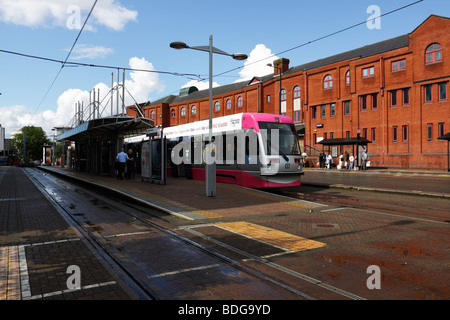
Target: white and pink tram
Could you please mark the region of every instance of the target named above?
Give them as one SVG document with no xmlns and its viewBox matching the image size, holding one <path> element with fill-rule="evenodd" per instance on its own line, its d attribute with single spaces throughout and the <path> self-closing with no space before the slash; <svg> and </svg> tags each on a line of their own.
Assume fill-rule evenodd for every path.
<svg viewBox="0 0 450 320">
<path fill-rule="evenodd" d="M 216 163 L 216 182 L 234 184 L 251 188 L 274 188 L 300 186 L 301 175 L 303 174 L 300 147 L 292 119 L 286 116 L 260 113 L 241 113 L 213 119 L 212 142 L 209 141 L 209 120 L 205 120 L 164 128 L 162 134 L 171 144 L 171 161 L 177 165 L 184 165 L 184 170 L 195 180 L 205 180 L 205 163 Z"/>
</svg>

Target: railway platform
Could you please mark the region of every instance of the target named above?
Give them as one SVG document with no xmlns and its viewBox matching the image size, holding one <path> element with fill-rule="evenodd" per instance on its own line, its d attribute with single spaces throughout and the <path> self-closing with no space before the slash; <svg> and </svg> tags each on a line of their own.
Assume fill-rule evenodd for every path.
<svg viewBox="0 0 450 320">
<path fill-rule="evenodd" d="M 94 175 L 59 167 L 41 167 L 43 175 L 51 173 L 86 184 L 100 193 L 104 190 L 116 197 L 126 197 L 138 204 L 154 208 L 165 213 L 164 218 L 170 220 L 170 228 L 183 235 L 193 236 L 196 240 L 218 240 L 238 249 L 231 254 L 247 257 L 246 262 L 251 268 L 261 260 L 272 259 L 283 265 L 283 269 L 296 270 L 301 266 L 301 275 L 296 271 L 286 273 L 286 277 L 299 277 L 305 274 L 314 275 L 318 283 L 328 282 L 346 290 L 333 291 L 327 289 L 322 299 L 357 298 L 361 297 L 377 298 L 384 297 L 364 290 L 365 285 L 353 285 L 355 277 L 359 279 L 358 284 L 365 284 L 366 273 L 356 269 L 344 270 L 340 259 L 355 259 L 373 262 L 379 251 L 379 232 L 383 232 L 383 239 L 388 236 L 396 238 L 402 228 L 422 232 L 430 222 L 438 232 L 446 232 L 447 223 L 418 218 L 405 224 L 405 217 L 382 213 L 367 219 L 365 212 L 357 209 L 332 207 L 313 202 L 225 184 L 218 183 L 216 197 L 206 197 L 204 182 L 180 178 L 169 178 L 166 186 L 144 181 L 138 176 L 131 180 L 118 180 L 109 176 Z M 75 299 L 133 299 L 132 295 L 122 289 L 118 282 L 99 261 L 91 263 L 93 257 L 77 234 L 51 206 L 45 207 L 37 197 L 38 190 L 34 190 L 19 168 L 0 170 L 0 182 L 12 185 L 0 194 L 0 213 L 9 212 L 0 216 L 0 266 L 8 266 L 0 269 L 0 299 L 13 299 L 12 293 L 17 291 L 6 289 L 21 285 L 22 295 L 15 298 L 40 299 L 44 293 L 50 293 L 49 298 L 61 299 L 65 284 L 60 283 L 59 287 L 43 289 L 43 293 L 31 292 L 23 285 L 21 266 L 28 256 L 34 264 L 43 254 L 58 261 L 66 256 L 77 257 L 80 264 L 92 264 L 92 284 L 95 288 L 87 287 L 85 292 L 73 292 Z M 304 184 L 332 187 L 357 187 L 357 182 L 363 186 L 387 193 L 411 184 L 415 189 L 404 187 L 404 191 L 412 195 L 427 194 L 438 198 L 449 194 L 441 186 L 447 186 L 449 177 L 430 176 L 401 177 L 401 186 L 388 182 L 399 173 L 379 175 L 365 173 L 305 171 Z M 67 279 L 66 270 L 49 270 L 42 257 L 42 265 L 28 266 L 42 273 L 40 283 L 32 286 L 45 288 L 45 282 L 57 272 L 59 278 Z M 446 255 L 433 259 L 432 270 L 440 270 L 446 259 Z M 314 296 L 316 286 L 299 281 L 303 290 Z M 395 288 L 389 291 L 390 298 L 404 297 L 403 291 Z M 26 209 L 16 210 L 14 206 L 33 206 L 32 214 L 25 214 Z M 179 271 L 187 268 L 178 261 L 173 267 Z M 431 249 L 426 245 L 427 250 L 444 250 L 440 242 Z M 413 256 L 408 262 L 408 269 L 413 267 Z M 63 254 L 57 248 L 68 245 Z M 20 181 L 17 185 L 11 182 L 13 178 Z M 433 286 L 440 287 L 433 278 Z M 392 256 L 395 263 L 398 256 Z M 391 270 L 382 271 L 388 275 Z"/>
<path fill-rule="evenodd" d="M 245 188 L 234 185 L 217 183 L 217 193 L 215 197 L 206 197 L 205 192 L 205 182 L 182 178 L 168 178 L 166 186 L 144 181 L 138 176 L 133 179 L 118 180 L 109 176 L 99 176 L 58 167 L 42 167 L 42 169 L 79 181 L 110 190 L 132 199 L 139 203 L 150 206 L 182 219 L 192 221 L 214 218 L 233 218 L 239 216 L 248 216 L 257 215 L 263 212 L 267 214 L 279 214 L 299 209 L 310 210 L 320 205 L 314 203 L 273 194 L 269 194 L 257 190 Z"/>
</svg>

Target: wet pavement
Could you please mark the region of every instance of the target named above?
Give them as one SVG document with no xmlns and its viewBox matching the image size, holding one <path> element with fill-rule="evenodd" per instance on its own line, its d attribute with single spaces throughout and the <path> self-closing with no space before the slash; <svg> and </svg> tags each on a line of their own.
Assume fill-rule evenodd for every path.
<svg viewBox="0 0 450 320">
<path fill-rule="evenodd" d="M 145 203 L 157 210 L 161 210 L 160 217 L 166 226 L 175 232 L 258 271 L 298 289 L 308 297 L 319 299 L 450 299 L 448 266 L 450 262 L 450 210 L 449 176 L 444 174 L 382 172 L 344 172 L 306 169 L 303 178 L 303 186 L 296 191 L 305 193 L 309 200 L 291 198 L 236 186 L 217 184 L 217 197 L 212 198 L 204 196 L 204 183 L 185 179 L 169 179 L 165 186 L 144 182 L 140 179 L 119 181 L 110 177 L 95 176 L 54 167 L 42 169 L 92 185 L 100 192 L 107 189 L 141 204 Z M 373 266 L 380 268 L 381 289 L 370 289 L 367 283 L 370 276 L 367 269 Z M 359 201 L 353 201 L 350 194 L 358 189 L 368 190 Z M 164 258 L 160 265 L 153 260 L 153 268 L 177 265 Z M 323 189 L 344 190 L 346 195 L 336 192 L 319 197 Z M 405 202 L 410 202 L 410 210 L 426 206 L 427 210 L 406 211 L 401 208 Z M 321 186 L 308 195 L 308 186 Z M 324 200 L 333 197 L 342 202 L 329 202 Z M 178 298 L 187 299 L 202 296 L 186 295 Z M 242 292 L 235 292 L 236 299 L 243 298 Z M 159 279 L 164 272 L 159 270 L 154 279 Z M 154 249 L 163 248 L 165 244 L 156 244 Z M 376 201 L 383 202 L 383 206 L 376 206 Z M 389 193 L 380 198 L 379 192 Z M 146 250 L 145 246 L 137 250 Z"/>
<path fill-rule="evenodd" d="M 365 190 L 380 191 L 384 191 L 407 194 L 420 194 L 433 196 L 450 197 L 450 174 L 443 171 L 419 170 L 387 170 L 382 171 L 378 170 L 354 171 L 340 170 L 333 169 L 329 170 L 323 169 L 312 169 L 304 168 L 305 173 L 302 177 L 302 184 L 340 188 L 351 188 Z"/>
</svg>

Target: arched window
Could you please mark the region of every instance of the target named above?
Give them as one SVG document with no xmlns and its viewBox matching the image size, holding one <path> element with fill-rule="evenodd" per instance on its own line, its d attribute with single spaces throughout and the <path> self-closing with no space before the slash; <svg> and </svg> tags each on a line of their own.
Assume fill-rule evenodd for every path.
<svg viewBox="0 0 450 320">
<path fill-rule="evenodd" d="M 216 101 L 214 105 L 214 108 L 215 112 L 219 112 L 220 110 L 220 102 L 218 101 Z"/>
<path fill-rule="evenodd" d="M 239 108 L 243 107 L 243 100 L 242 96 L 239 96 L 237 102 L 237 107 Z"/>
<path fill-rule="evenodd" d="M 232 104 L 230 99 L 227 99 L 226 104 L 226 108 L 227 110 L 231 110 L 231 106 Z"/>
<path fill-rule="evenodd" d="M 182 107 L 180 113 L 181 117 L 185 117 L 186 115 L 186 111 L 185 107 Z"/>
<path fill-rule="evenodd" d="M 293 97 L 294 99 L 302 97 L 301 96 L 300 88 L 299 86 L 295 86 L 293 90 Z"/>
<path fill-rule="evenodd" d="M 331 75 L 326 75 L 323 81 L 323 88 L 326 89 L 331 89 L 333 86 L 333 80 Z"/>
<path fill-rule="evenodd" d="M 348 86 L 350 85 L 350 71 L 348 70 L 345 75 L 345 85 Z"/>
<path fill-rule="evenodd" d="M 301 122 L 301 93 L 300 88 L 299 86 L 295 86 L 293 90 L 293 118 L 294 122 Z"/>
<path fill-rule="evenodd" d="M 191 107 L 191 115 L 194 116 L 196 115 L 197 111 L 197 109 L 195 105 Z"/>
<path fill-rule="evenodd" d="M 429 45 L 426 50 L 426 57 L 425 62 L 426 64 L 430 64 L 440 62 L 442 61 L 442 50 L 441 46 L 437 43 L 432 43 L 434 44 Z"/>
<path fill-rule="evenodd" d="M 153 109 L 150 114 L 150 119 L 153 120 L 155 119 L 155 112 Z"/>
<path fill-rule="evenodd" d="M 287 90 L 283 89 L 281 91 L 281 101 L 286 101 L 286 91 Z"/>
<path fill-rule="evenodd" d="M 169 114 L 171 114 L 171 118 L 175 118 L 176 117 L 176 113 L 175 109 L 171 109 L 171 113 Z"/>
</svg>

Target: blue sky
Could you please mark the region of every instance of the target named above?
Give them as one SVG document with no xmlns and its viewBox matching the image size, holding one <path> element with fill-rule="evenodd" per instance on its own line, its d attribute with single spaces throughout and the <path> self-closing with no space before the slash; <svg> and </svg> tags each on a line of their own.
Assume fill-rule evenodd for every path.
<svg viewBox="0 0 450 320">
<path fill-rule="evenodd" d="M 376 12 L 367 9 L 375 4 L 383 14 L 412 3 L 417 0 L 350 0 L 296 1 L 286 0 L 281 3 L 263 0 L 222 1 L 210 0 L 193 0 L 189 1 L 99 0 L 96 5 L 68 60 L 74 62 L 199 75 L 205 78 L 208 73 L 208 53 L 189 50 L 175 50 L 168 47 L 171 41 L 183 41 L 192 46 L 207 45 L 211 34 L 214 38 L 214 46 L 230 53 L 243 52 L 250 56 L 247 62 L 237 61 L 225 56 L 214 56 L 214 74 L 238 68 L 214 79 L 217 86 L 272 72 L 266 65 L 277 57 L 290 58 L 290 65 L 294 66 L 411 32 L 431 14 L 450 17 L 450 0 L 425 0 L 381 18 L 379 28 L 369 28 L 365 23 L 352 29 L 284 53 L 279 53 L 337 31 L 365 21 Z M 112 69 L 66 66 L 61 70 L 61 64 L 0 52 L 0 93 L 0 124 L 6 128 L 6 136 L 26 125 L 42 126 L 50 135 L 52 127 L 69 125 L 77 101 L 89 102 L 89 93 L 94 87 L 100 89 L 101 100 L 110 90 Z M 0 0 L 0 49 L 64 61 L 95 0 Z M 126 71 L 126 87 L 131 95 L 126 94 L 126 104 L 156 100 L 170 94 L 177 94 L 182 86 L 196 82 L 196 78 L 163 74 Z M 247 63 L 275 55 L 257 64 L 247 65 Z M 201 89 L 206 83 L 196 83 Z"/>
</svg>

